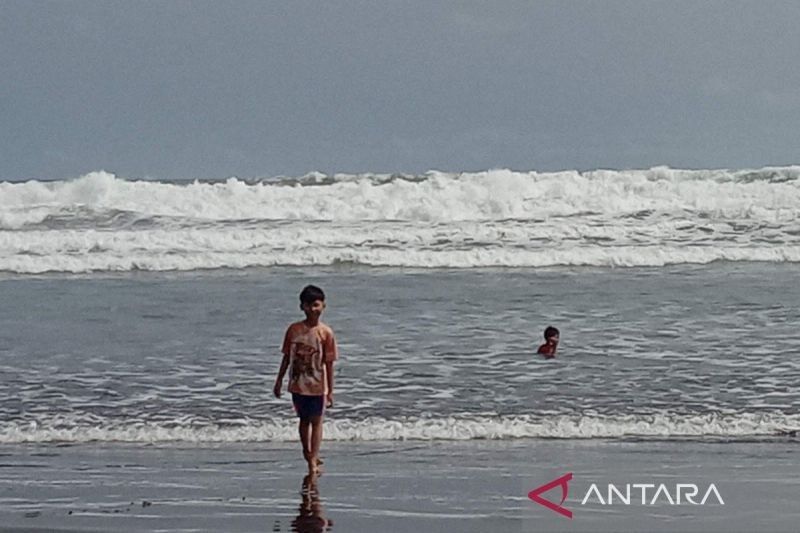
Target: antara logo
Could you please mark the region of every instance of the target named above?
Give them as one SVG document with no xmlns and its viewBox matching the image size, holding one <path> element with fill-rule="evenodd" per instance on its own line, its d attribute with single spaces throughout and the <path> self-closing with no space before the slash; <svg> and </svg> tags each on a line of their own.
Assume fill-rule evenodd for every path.
<svg viewBox="0 0 800 533">
<path fill-rule="evenodd" d="M 678 483 L 674 485 L 647 483 L 628 483 L 620 487 L 609 482 L 604 493 L 596 483 L 592 483 L 586 493 L 580 504 L 595 503 L 602 505 L 630 505 L 634 504 L 649 505 L 665 504 L 672 505 L 704 505 L 708 502 L 726 505 L 714 483 L 710 483 L 699 500 L 700 487 L 693 483 Z M 572 520 L 573 512 L 562 505 L 568 496 L 569 484 L 573 477 L 573 473 L 568 473 L 529 492 L 528 497 L 533 501 Z M 557 504 L 542 497 L 542 494 L 561 486 L 561 501 Z"/>
<path fill-rule="evenodd" d="M 535 502 L 548 508 L 570 519 L 573 517 L 573 513 L 562 506 L 568 495 L 568 483 L 573 477 L 572 473 L 568 473 L 529 492 L 528 497 Z M 561 486 L 562 490 L 562 496 L 560 504 L 556 504 L 548 500 L 543 499 L 540 495 L 557 486 Z"/>
</svg>

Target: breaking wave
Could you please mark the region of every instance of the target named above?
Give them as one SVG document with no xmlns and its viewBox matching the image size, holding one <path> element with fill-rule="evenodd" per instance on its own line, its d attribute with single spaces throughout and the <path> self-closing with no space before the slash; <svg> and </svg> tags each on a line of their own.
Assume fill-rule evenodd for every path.
<svg viewBox="0 0 800 533">
<path fill-rule="evenodd" d="M 432 172 L 421 175 L 320 175 L 249 182 L 233 178 L 219 182 L 185 182 L 132 181 L 99 171 L 70 181 L 0 183 L 0 271 L 27 274 L 48 272 L 151 271 L 347 264 L 427 268 L 591 266 L 605 267 L 644 266 L 721 261 L 800 262 L 800 166 L 752 170 L 680 170 L 657 168 L 648 170 L 538 173 L 503 170 L 455 174 Z"/>
<path fill-rule="evenodd" d="M 586 439 L 616 439 L 649 438 L 658 439 L 716 437 L 731 440 L 760 437 L 796 436 L 800 428 L 800 416 L 780 413 L 756 414 L 752 413 L 683 415 L 665 413 L 646 415 L 594 416 L 562 415 L 541 417 L 524 415 L 516 416 L 492 416 L 460 415 L 437 418 L 407 417 L 392 419 L 374 417 L 363 419 L 330 419 L 326 421 L 325 440 L 346 441 L 398 441 L 503 440 L 527 438 Z M 241 419 L 215 423 L 200 420 L 151 423 L 140 421 L 118 421 L 72 417 L 56 417 L 49 419 L 6 423 L 0 426 L 0 443 L 95 442 L 133 442 L 138 443 L 179 442 L 188 443 L 286 442 L 296 440 L 296 424 L 294 420 L 267 420 Z"/>
</svg>

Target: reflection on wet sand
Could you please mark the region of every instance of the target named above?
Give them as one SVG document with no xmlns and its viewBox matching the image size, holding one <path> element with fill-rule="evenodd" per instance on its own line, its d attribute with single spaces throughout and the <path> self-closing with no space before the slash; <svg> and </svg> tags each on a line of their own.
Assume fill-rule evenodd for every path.
<svg viewBox="0 0 800 533">
<path fill-rule="evenodd" d="M 301 495 L 302 499 L 298 509 L 298 514 L 291 524 L 291 531 L 301 533 L 318 533 L 332 530 L 333 522 L 324 517 L 324 511 L 320 497 L 318 487 L 318 476 L 308 474 L 304 477 L 302 482 Z"/>
</svg>

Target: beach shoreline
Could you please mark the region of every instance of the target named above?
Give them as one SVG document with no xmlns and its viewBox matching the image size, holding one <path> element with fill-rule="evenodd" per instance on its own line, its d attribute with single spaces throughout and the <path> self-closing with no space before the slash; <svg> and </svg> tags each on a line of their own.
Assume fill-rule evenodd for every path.
<svg viewBox="0 0 800 533">
<path fill-rule="evenodd" d="M 508 441 L 414 441 L 365 443 L 347 442 L 324 443 L 325 473 L 308 489 L 299 452 L 293 444 L 162 445 L 88 444 L 74 446 L 44 445 L 5 445 L 0 448 L 3 463 L 1 531 L 50 530 L 79 531 L 264 531 L 314 530 L 326 519 L 332 531 L 708 531 L 795 531 L 800 512 L 796 505 L 800 490 L 797 441 L 789 438 L 782 440 L 738 442 L 521 439 Z M 706 505 L 671 505 L 662 495 L 654 505 L 641 505 L 635 496 L 631 505 L 603 505 L 594 498 L 580 505 L 591 484 L 651 483 L 674 487 L 676 483 L 714 484 L 725 505 L 711 498 Z M 528 492 L 568 472 L 574 474 L 564 506 L 574 513 L 570 520 L 528 499 Z M 543 496 L 558 504 L 558 489 Z"/>
</svg>

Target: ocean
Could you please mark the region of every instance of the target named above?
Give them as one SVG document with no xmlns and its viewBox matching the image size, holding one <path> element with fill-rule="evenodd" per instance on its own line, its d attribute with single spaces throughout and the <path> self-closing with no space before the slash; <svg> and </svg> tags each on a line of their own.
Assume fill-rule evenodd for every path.
<svg viewBox="0 0 800 533">
<path fill-rule="evenodd" d="M 340 346 L 334 405 L 326 417 L 325 440 L 339 450 L 388 443 L 518 442 L 557 439 L 565 443 L 697 442 L 702 443 L 795 443 L 800 424 L 800 319 L 798 269 L 800 258 L 800 166 L 749 170 L 651 170 L 538 173 L 503 170 L 459 174 L 431 172 L 421 175 L 321 175 L 257 180 L 185 181 L 129 180 L 100 171 L 67 181 L 0 183 L 0 444 L 11 448 L 72 446 L 134 449 L 164 446 L 196 448 L 290 446 L 296 442 L 296 423 L 288 400 L 271 394 L 286 325 L 302 318 L 297 295 L 310 282 L 326 290 L 328 308 L 322 319 L 334 328 Z M 544 360 L 534 353 L 548 324 L 562 331 L 557 359 Z"/>
</svg>

